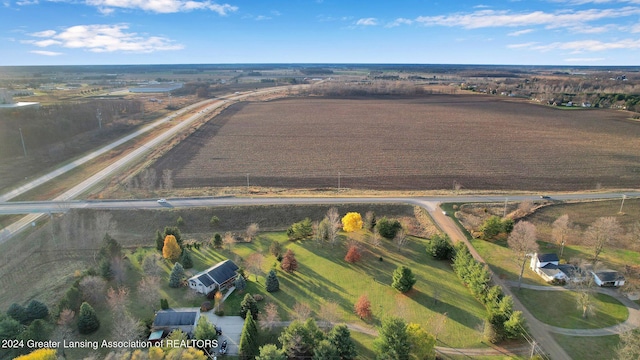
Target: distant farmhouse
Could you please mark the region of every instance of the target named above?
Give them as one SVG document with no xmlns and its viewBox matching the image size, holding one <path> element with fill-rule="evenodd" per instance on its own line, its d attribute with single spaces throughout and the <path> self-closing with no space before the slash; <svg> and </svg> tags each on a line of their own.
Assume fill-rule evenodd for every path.
<svg viewBox="0 0 640 360">
<path fill-rule="evenodd" d="M 592 271 L 588 274 L 578 267 L 570 264 L 559 264 L 559 258 L 555 253 L 545 254 L 540 254 L 536 253 L 531 257 L 530 268 L 546 281 L 550 282 L 554 281 L 581 282 L 588 280 L 590 276 L 593 276 L 594 282 L 599 286 L 607 286 L 618 287 L 624 285 L 625 280 L 623 275 L 617 272 L 612 270 Z"/>
<path fill-rule="evenodd" d="M 198 293 L 207 294 L 217 289 L 222 290 L 232 287 L 237 275 L 238 266 L 230 260 L 226 260 L 215 265 L 199 273 L 188 279 L 189 287 L 197 291 Z"/>
<path fill-rule="evenodd" d="M 6 89 L 0 89 L 0 109 L 7 109 L 31 107 L 39 107 L 40 103 L 38 102 L 15 102 L 10 92 Z"/>
<path fill-rule="evenodd" d="M 132 93 L 163 93 L 172 91 L 183 87 L 183 83 L 175 83 L 177 82 L 166 83 L 150 82 L 150 83 L 138 86 L 139 87 L 134 87 L 127 89 Z"/>
</svg>

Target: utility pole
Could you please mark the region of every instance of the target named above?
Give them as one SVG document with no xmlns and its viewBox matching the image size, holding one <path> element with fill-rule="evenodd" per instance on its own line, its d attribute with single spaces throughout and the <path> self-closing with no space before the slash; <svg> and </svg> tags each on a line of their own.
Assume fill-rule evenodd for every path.
<svg viewBox="0 0 640 360">
<path fill-rule="evenodd" d="M 246 176 L 247 184 L 247 193 L 249 190 L 249 175 L 247 172 Z"/>
<path fill-rule="evenodd" d="M 338 192 L 340 192 L 341 188 L 340 179 L 341 181 L 341 174 L 342 173 L 338 172 Z"/>
<path fill-rule="evenodd" d="M 503 218 L 506 217 L 507 203 L 508 199 L 506 196 L 505 200 L 503 214 Z"/>
<path fill-rule="evenodd" d="M 102 120 L 101 113 L 100 109 L 97 109 L 97 111 L 96 116 L 98 121 L 99 127 L 99 129 L 102 129 L 101 122 Z"/>
<path fill-rule="evenodd" d="M 622 213 L 623 208 L 625 197 L 626 199 L 626 195 L 623 194 L 622 197 L 622 201 L 621 206 L 619 212 L 621 215 Z"/>
<path fill-rule="evenodd" d="M 20 136 L 23 149 L 24 157 L 27 157 L 27 153 L 25 144 L 23 136 L 21 129 L 22 128 L 19 128 Z"/>
</svg>

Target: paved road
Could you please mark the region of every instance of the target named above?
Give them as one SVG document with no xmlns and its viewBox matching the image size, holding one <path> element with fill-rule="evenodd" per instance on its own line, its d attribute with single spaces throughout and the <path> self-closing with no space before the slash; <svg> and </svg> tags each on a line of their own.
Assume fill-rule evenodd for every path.
<svg viewBox="0 0 640 360">
<path fill-rule="evenodd" d="M 251 92 L 224 96 L 226 100 L 218 99 L 210 99 L 188 106 L 113 143 L 44 175 L 0 196 L 0 202 L 5 202 L 39 186 L 85 163 L 110 150 L 162 124 L 197 108 L 207 106 L 198 112 L 126 155 L 104 169 L 52 200 L 58 202 L 72 199 L 83 193 L 103 180 L 119 171 L 158 145 L 166 141 L 190 125 L 196 120 L 231 101 L 243 100 L 252 96 L 268 94 L 282 90 L 282 88 L 269 88 Z M 30 213 L 24 217 L 0 230 L 0 245 L 16 234 L 32 225 L 45 214 L 32 211 L 17 213 Z M 60 212 L 58 211 L 50 210 L 45 213 Z M 307 85 L 296 85 L 301 88 Z M 6 215 L 12 212 L 5 212 Z"/>
</svg>

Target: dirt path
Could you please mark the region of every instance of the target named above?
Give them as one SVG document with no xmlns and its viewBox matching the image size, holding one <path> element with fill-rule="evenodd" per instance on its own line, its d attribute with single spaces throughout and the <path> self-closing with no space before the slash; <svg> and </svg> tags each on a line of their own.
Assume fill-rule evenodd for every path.
<svg viewBox="0 0 640 360">
<path fill-rule="evenodd" d="M 522 312 L 527 322 L 529 333 L 538 343 L 542 348 L 547 356 L 555 360 L 571 360 L 571 358 L 555 340 L 548 326 L 538 320 L 529 312 L 512 292 L 508 285 L 496 275 L 492 273 L 492 279 L 495 284 L 501 286 L 505 294 L 511 296 L 514 302 L 514 309 Z M 461 242 L 466 244 L 474 258 L 482 263 L 486 263 L 463 234 L 452 219 L 446 215 L 438 208 L 433 209 L 432 204 L 424 204 L 424 206 L 429 212 L 437 226 L 439 226 L 443 232 L 447 233 L 454 243 Z"/>
<path fill-rule="evenodd" d="M 574 336 L 582 336 L 586 337 L 593 336 L 603 336 L 619 334 L 630 329 L 640 328 L 640 306 L 613 289 L 596 287 L 594 291 L 605 294 L 615 298 L 628 308 L 629 314 L 627 320 L 619 324 L 605 328 L 595 329 L 575 329 L 563 328 L 544 324 L 548 331 L 565 335 Z M 569 291 L 570 289 L 564 287 L 554 286 L 545 286 L 522 284 L 521 286 L 524 288 L 541 291 Z M 507 281 L 506 284 L 512 287 L 517 286 L 517 282 Z"/>
</svg>

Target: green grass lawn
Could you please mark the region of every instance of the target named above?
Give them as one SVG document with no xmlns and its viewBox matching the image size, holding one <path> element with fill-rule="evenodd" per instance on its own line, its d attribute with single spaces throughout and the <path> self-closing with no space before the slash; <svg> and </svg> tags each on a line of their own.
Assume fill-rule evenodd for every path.
<svg viewBox="0 0 640 360">
<path fill-rule="evenodd" d="M 615 351 L 619 341 L 619 337 L 616 335 L 597 337 L 576 337 L 558 334 L 553 334 L 554 337 L 558 343 L 567 353 L 573 359 L 593 360 L 610 359 L 615 358 Z"/>
<path fill-rule="evenodd" d="M 628 309 L 617 300 L 607 295 L 598 293 L 594 294 L 593 304 L 594 306 L 594 315 L 591 315 L 586 318 L 582 318 L 582 310 L 578 309 L 575 292 L 569 291 L 541 291 L 526 289 L 522 289 L 518 290 L 514 289 L 514 293 L 537 319 L 549 325 L 565 328 L 584 329 L 601 328 L 615 325 L 624 321 L 628 318 Z"/>
<path fill-rule="evenodd" d="M 499 242 L 491 242 L 478 239 L 471 240 L 473 246 L 483 258 L 494 272 L 501 278 L 515 281 L 518 280 L 522 263 L 516 260 L 513 252 L 506 246 L 505 241 Z M 547 282 L 529 268 L 529 261 L 527 261 L 523 275 L 523 283 L 537 285 L 547 285 Z"/>
<path fill-rule="evenodd" d="M 381 248 L 375 248 L 360 240 L 362 259 L 357 264 L 350 264 L 343 260 L 347 247 L 343 242 L 332 246 L 311 241 L 289 242 L 283 232 L 263 233 L 251 243 L 236 244 L 231 252 L 222 249 L 204 248 L 192 251 L 194 267 L 188 271 L 193 274 L 229 257 L 243 268 L 243 260 L 256 251 L 265 255 L 261 275 L 249 274 L 246 292 L 265 295 L 265 301 L 258 303 L 262 309 L 267 302 L 273 302 L 278 305 L 281 319 L 290 321 L 293 307 L 298 302 L 308 303 L 316 319 L 321 305 L 330 300 L 338 304 L 338 322 L 355 323 L 371 327 L 379 326 L 382 318 L 391 315 L 399 316 L 410 322 L 420 323 L 428 332 L 433 328 L 432 320 L 439 313 L 447 313 L 446 329 L 438 336 L 453 347 L 481 347 L 482 334 L 479 330 L 486 314 L 485 308 L 475 300 L 452 271 L 449 263 L 434 260 L 425 253 L 424 240 L 412 238 L 400 252 L 395 245 L 384 239 Z M 279 241 L 285 247 L 294 251 L 299 264 L 298 271 L 290 275 L 281 270 L 277 261 L 268 251 L 271 241 Z M 162 291 L 172 307 L 198 306 L 206 297 L 186 298 L 187 289 L 173 289 L 168 287 L 169 266 L 167 265 Z M 411 267 L 418 281 L 408 294 L 401 294 L 391 287 L 392 272 L 401 264 Z M 374 318 L 368 321 L 361 320 L 354 314 L 353 305 L 362 294 L 366 294 L 371 302 Z M 274 266 L 280 281 L 280 292 L 268 293 L 265 289 L 265 274 Z M 244 294 L 234 293 L 225 301 L 224 310 L 227 315 L 237 315 Z M 149 316 L 150 310 L 132 305 L 132 312 L 138 316 Z M 139 278 L 140 274 L 131 276 L 130 286 L 134 287 Z M 131 255 L 133 269 L 138 267 L 136 256 Z M 363 348 L 371 347 L 369 341 L 361 338 Z M 141 249 L 137 252 L 152 252 L 154 249 Z M 132 291 L 132 304 L 136 304 L 134 291 Z"/>
</svg>

